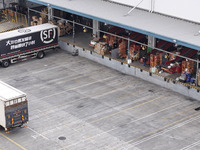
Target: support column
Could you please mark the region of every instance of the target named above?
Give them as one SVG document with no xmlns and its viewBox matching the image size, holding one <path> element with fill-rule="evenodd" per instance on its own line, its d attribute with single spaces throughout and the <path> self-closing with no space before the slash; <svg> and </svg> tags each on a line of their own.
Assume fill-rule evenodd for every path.
<svg viewBox="0 0 200 150">
<path fill-rule="evenodd" d="M 75 21 L 73 19 L 73 43 L 75 43 Z"/>
<path fill-rule="evenodd" d="M 154 49 L 156 46 L 156 38 L 152 36 L 148 36 L 148 47 L 150 47 Z"/>
<path fill-rule="evenodd" d="M 150 12 L 152 13 L 154 11 L 155 5 L 155 0 L 151 0 L 151 5 Z"/>
<path fill-rule="evenodd" d="M 51 8 L 51 20 L 55 19 L 54 18 L 54 8 Z"/>
<path fill-rule="evenodd" d="M 128 58 L 127 63 L 130 64 L 131 62 L 130 58 L 129 57 L 130 44 L 130 38 L 129 40 L 130 35 L 129 33 L 128 42 Z"/>
<path fill-rule="evenodd" d="M 53 18 L 54 13 L 54 9 L 49 5 L 51 4 L 48 4 L 48 21 L 52 20 Z"/>
<path fill-rule="evenodd" d="M 5 9 L 5 0 L 2 1 L 3 5 L 3 9 Z"/>
<path fill-rule="evenodd" d="M 30 26 L 30 8 L 28 6 L 28 17 L 27 15 L 28 19 L 27 17 L 28 21 L 28 26 Z"/>
<path fill-rule="evenodd" d="M 198 86 L 199 80 L 199 75 L 200 77 L 199 70 L 199 62 L 200 52 L 198 52 L 197 55 L 197 63 L 196 76 L 196 86 Z"/>
<path fill-rule="evenodd" d="M 98 38 L 100 37 L 100 31 L 99 33 L 100 26 L 99 21 L 95 20 L 93 20 L 93 35 Z"/>
</svg>

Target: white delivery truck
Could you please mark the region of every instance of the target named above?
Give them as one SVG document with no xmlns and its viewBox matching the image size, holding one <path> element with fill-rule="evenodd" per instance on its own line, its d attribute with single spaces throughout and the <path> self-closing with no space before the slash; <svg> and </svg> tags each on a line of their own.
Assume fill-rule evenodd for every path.
<svg viewBox="0 0 200 150">
<path fill-rule="evenodd" d="M 0 62 L 3 67 L 8 67 L 11 63 L 15 63 L 27 60 L 31 58 L 36 58 L 36 57 L 40 59 L 44 57 L 45 55 L 45 51 L 51 49 L 58 47 L 58 27 L 54 25 L 46 23 L 41 25 L 33 26 L 29 27 L 6 32 L 0 34 Z"/>
<path fill-rule="evenodd" d="M 28 106 L 26 94 L 19 90 L 1 81 L 0 82 L 0 126 L 1 126 L 7 131 L 15 127 L 20 127 L 24 124 L 28 122 Z"/>
</svg>

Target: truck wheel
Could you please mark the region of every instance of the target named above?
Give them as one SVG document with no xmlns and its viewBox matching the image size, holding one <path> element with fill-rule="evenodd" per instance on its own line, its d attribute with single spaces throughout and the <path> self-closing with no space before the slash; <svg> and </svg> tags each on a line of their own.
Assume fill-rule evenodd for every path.
<svg viewBox="0 0 200 150">
<path fill-rule="evenodd" d="M 40 59 L 44 58 L 45 54 L 44 51 L 39 51 L 37 55 L 37 58 Z"/>
<path fill-rule="evenodd" d="M 3 62 L 2 60 L 2 65 L 4 68 L 9 67 L 10 63 L 9 60 L 4 60 Z"/>
</svg>

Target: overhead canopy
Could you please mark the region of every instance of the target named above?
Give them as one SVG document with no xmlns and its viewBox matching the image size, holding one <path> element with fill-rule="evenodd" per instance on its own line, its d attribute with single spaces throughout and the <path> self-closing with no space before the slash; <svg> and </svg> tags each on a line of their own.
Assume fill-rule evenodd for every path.
<svg viewBox="0 0 200 150">
<path fill-rule="evenodd" d="M 195 49 L 200 51 L 200 33 L 198 32 L 200 29 L 200 25 L 182 20 L 177 19 L 169 17 L 154 13 L 152 13 L 142 10 L 136 9 L 131 12 L 128 16 L 124 16 L 131 8 L 129 7 L 112 3 L 101 0 L 27 0 L 36 3 L 48 6 L 49 3 L 51 7 L 71 13 L 85 17 L 103 22 L 130 30 L 138 32 L 168 41 L 174 43 Z"/>
</svg>

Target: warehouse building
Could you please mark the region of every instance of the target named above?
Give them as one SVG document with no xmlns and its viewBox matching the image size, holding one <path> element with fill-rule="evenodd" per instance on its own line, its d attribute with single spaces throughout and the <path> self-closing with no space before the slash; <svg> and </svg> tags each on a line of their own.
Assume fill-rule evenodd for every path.
<svg viewBox="0 0 200 150">
<path fill-rule="evenodd" d="M 71 0 L 68 1 L 64 0 L 57 1 L 49 0 L 28 0 L 28 19 L 29 25 L 35 25 L 48 22 L 59 25 L 60 32 L 60 47 L 70 52 L 74 55 L 79 55 L 100 63 L 120 71 L 124 73 L 132 75 L 154 83 L 199 100 L 200 80 L 199 71 L 200 31 L 200 20 L 198 16 L 198 2 L 191 3 L 186 0 L 180 0 L 163 2 L 154 0 L 135 0 L 137 1 L 123 0 Z M 30 8 L 30 1 L 40 7 Z M 184 11 L 189 9 L 191 11 Z"/>
<path fill-rule="evenodd" d="M 1 68 L 0 80 L 26 93 L 28 102 L 29 124 L 20 128 L 16 128 L 6 133 L 4 128 L 0 126 L 0 150 L 12 149 L 35 150 L 53 149 L 58 150 L 200 150 L 200 130 L 199 125 L 200 119 L 199 78 L 199 51 L 200 21 L 197 15 L 199 1 L 178 0 L 77 0 L 10 0 L 13 5 L 1 10 L 2 18 L 0 22 L 0 32 L 7 32 L 9 30 L 16 30 L 7 33 L 12 33 L 22 31 L 27 32 L 31 30 L 15 29 L 31 26 L 35 28 L 45 27 L 45 23 L 55 24 L 59 28 L 54 32 L 59 32 L 59 44 L 61 48 L 45 51 L 46 57 L 42 59 L 32 59 L 28 61 L 14 64 L 7 68 Z M 38 34 L 38 39 L 45 39 L 43 35 L 47 30 Z M 17 119 L 23 111 L 15 111 L 14 114 Z M 48 31 L 47 38 L 55 35 Z M 8 121 L 13 121 L 8 113 Z"/>
</svg>

